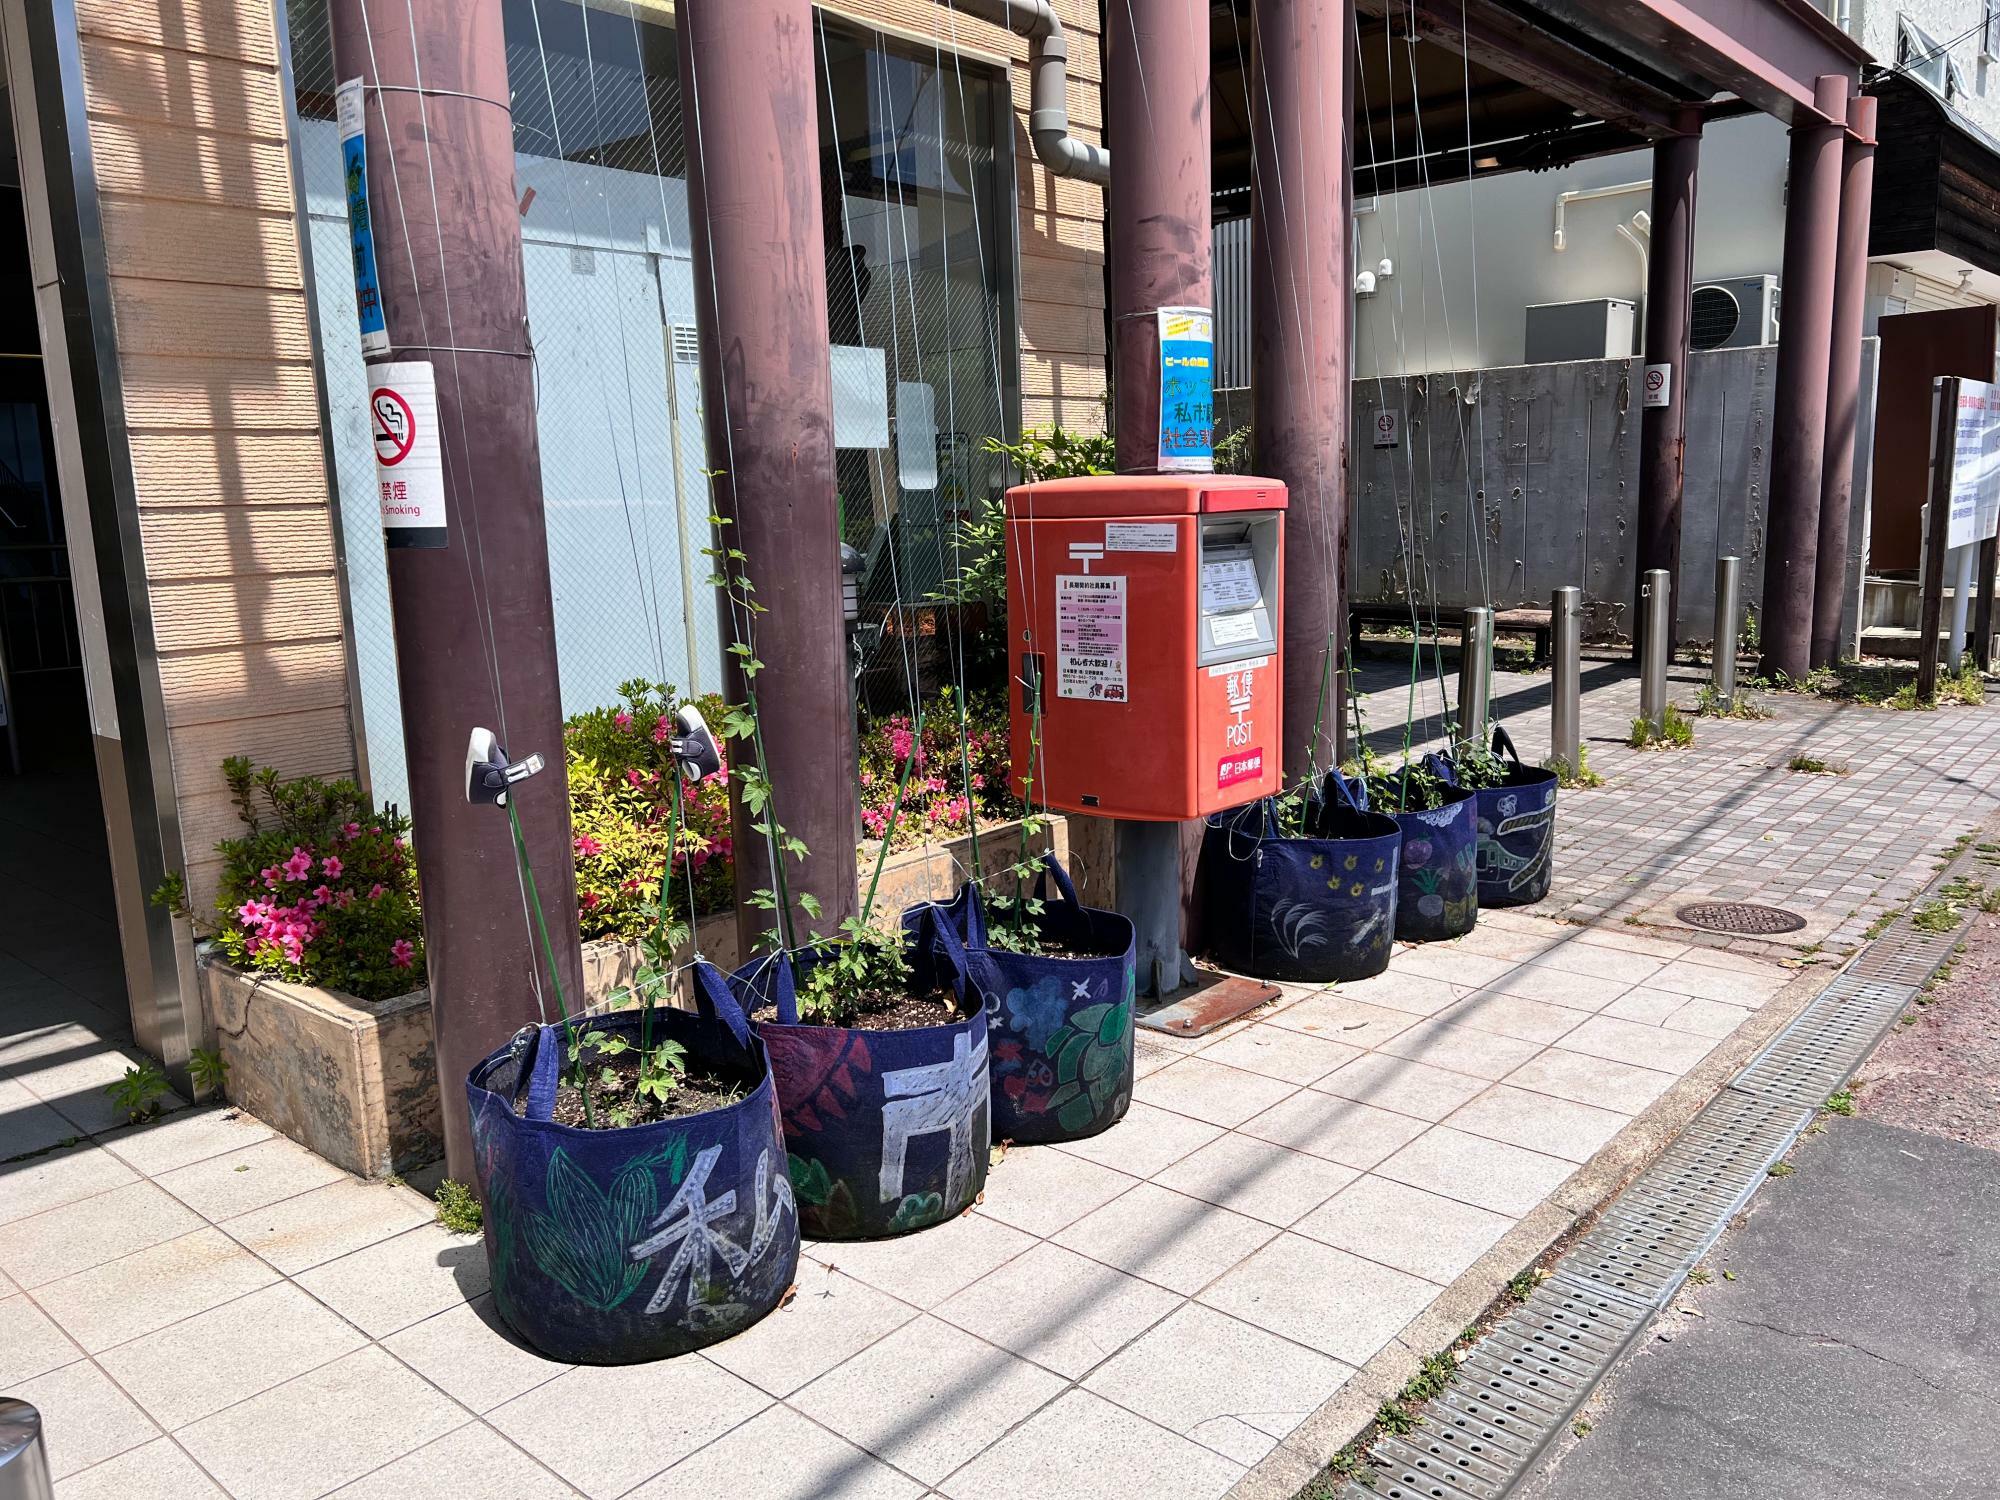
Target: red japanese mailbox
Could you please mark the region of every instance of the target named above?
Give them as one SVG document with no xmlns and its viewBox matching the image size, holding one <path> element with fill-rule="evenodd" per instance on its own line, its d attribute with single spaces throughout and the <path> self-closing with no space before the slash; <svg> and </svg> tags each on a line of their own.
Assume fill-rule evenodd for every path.
<svg viewBox="0 0 2000 1500">
<path fill-rule="evenodd" d="M 1009 664 L 1013 675 L 1011 737 L 1014 789 L 1038 806 L 1137 821 L 1187 820 L 1279 791 L 1282 773 L 1282 533 L 1287 490 L 1275 480 L 1210 474 L 1088 476 L 1020 486 L 1007 492 Z"/>
</svg>

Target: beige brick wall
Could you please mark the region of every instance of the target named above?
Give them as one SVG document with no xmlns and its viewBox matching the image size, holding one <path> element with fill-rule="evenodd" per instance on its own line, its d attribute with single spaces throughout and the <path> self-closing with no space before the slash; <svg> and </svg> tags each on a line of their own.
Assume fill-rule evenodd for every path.
<svg viewBox="0 0 2000 1500">
<path fill-rule="evenodd" d="M 335 559 L 273 13 L 266 0 L 77 0 L 86 107 L 102 208 L 106 257 L 186 867 L 198 911 L 213 897 L 215 842 L 237 830 L 219 770 L 222 757 L 241 753 L 288 774 L 351 775 L 356 767 Z"/>
</svg>

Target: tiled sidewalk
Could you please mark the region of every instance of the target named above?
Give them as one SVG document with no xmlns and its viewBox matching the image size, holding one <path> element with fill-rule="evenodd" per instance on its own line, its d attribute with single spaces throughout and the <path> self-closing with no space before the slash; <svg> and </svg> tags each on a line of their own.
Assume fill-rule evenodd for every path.
<svg viewBox="0 0 2000 1500">
<path fill-rule="evenodd" d="M 795 1301 L 743 1335 L 700 1355 L 636 1368 L 564 1368 L 518 1347 L 495 1326 L 480 1242 L 443 1233 L 411 1189 L 357 1182 L 241 1115 L 188 1110 L 141 1129 L 108 1129 L 99 1081 L 124 1067 L 112 1046 L 60 1021 L 32 983 L 0 986 L 0 1157 L 93 1130 L 94 1139 L 0 1166 L 0 1385 L 43 1408 L 61 1500 L 151 1500 L 567 1496 L 771 1500 L 941 1495 L 960 1500 L 1198 1500 L 1221 1496 L 1518 1223 L 1794 976 L 1773 963 L 1615 928 L 1592 930 L 1492 912 L 1459 944 L 1398 952 L 1389 976 L 1332 991 L 1292 990 L 1272 1009 L 1204 1040 L 1143 1044 L 1137 1103 L 1113 1132 L 1074 1147 L 1014 1149 L 993 1169 L 983 1205 L 951 1224 L 896 1242 L 808 1245 Z"/>
</svg>

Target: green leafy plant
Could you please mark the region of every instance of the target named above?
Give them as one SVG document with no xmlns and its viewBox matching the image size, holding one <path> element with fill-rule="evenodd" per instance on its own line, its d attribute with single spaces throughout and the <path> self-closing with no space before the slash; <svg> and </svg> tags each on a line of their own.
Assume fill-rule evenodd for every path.
<svg viewBox="0 0 2000 1500">
<path fill-rule="evenodd" d="M 1771 711 L 1755 701 L 1747 692 L 1739 689 L 1731 699 L 1725 700 L 1712 682 L 1702 684 L 1697 691 L 1695 702 L 1689 711 L 1693 716 L 1750 721 L 1766 720 L 1772 717 Z"/>
<path fill-rule="evenodd" d="M 1855 1113 L 1855 1099 L 1851 1088 L 1844 1088 L 1827 1097 L 1824 1107 L 1827 1112 L 1850 1118 Z"/>
<path fill-rule="evenodd" d="M 1757 655 L 1761 649 L 1759 617 L 1754 606 L 1746 606 L 1739 639 L 1739 654 Z"/>
<path fill-rule="evenodd" d="M 1579 745 L 1575 767 L 1570 766 L 1564 758 L 1555 755 L 1544 763 L 1544 768 L 1556 772 L 1558 787 L 1567 790 L 1594 789 L 1605 785 L 1605 778 L 1590 766 L 1587 747 Z"/>
<path fill-rule="evenodd" d="M 161 1100 L 171 1092 L 171 1083 L 159 1065 L 148 1057 L 126 1069 L 122 1077 L 106 1087 L 106 1093 L 118 1107 L 124 1111 L 129 1122 L 138 1123 L 151 1118 L 159 1112 Z"/>
<path fill-rule="evenodd" d="M 798 990 L 800 1015 L 816 1024 L 835 1026 L 852 1025 L 869 999 L 900 993 L 909 983 L 910 973 L 899 934 L 890 934 L 854 918 L 847 920 L 839 937 L 820 940 L 813 948 L 813 959 Z"/>
<path fill-rule="evenodd" d="M 1794 1174 L 1796 1169 L 1791 1163 L 1781 1161 L 1771 1165 L 1767 1169 L 1767 1176 L 1774 1178 L 1783 1178 Z"/>
<path fill-rule="evenodd" d="M 1213 459 L 1216 472 L 1228 474 L 1250 474 L 1253 452 L 1253 430 L 1251 424 L 1246 423 L 1233 429 L 1213 446 Z"/>
<path fill-rule="evenodd" d="M 1827 761 L 1801 752 L 1793 755 L 1786 763 L 1786 769 L 1803 774 L 1810 774 L 1843 776 L 1849 774 L 1849 768 L 1845 764 Z"/>
<path fill-rule="evenodd" d="M 1670 703 L 1663 708 L 1660 725 L 1656 727 L 1643 717 L 1633 719 L 1629 743 L 1633 749 L 1674 749 L 1690 747 L 1694 741 L 1693 723 L 1674 705 Z"/>
<path fill-rule="evenodd" d="M 465 1235 L 478 1234 L 483 1228 L 483 1211 L 477 1195 L 470 1186 L 452 1179 L 445 1179 L 439 1185 L 434 1196 L 436 1208 L 435 1221 L 449 1232 Z"/>
<path fill-rule="evenodd" d="M 1116 448 L 1114 436 L 1108 431 L 1096 433 L 1074 432 L 1054 425 L 1046 429 L 1026 429 L 1019 443 L 1009 444 L 991 436 L 982 440 L 983 451 L 1003 458 L 1019 472 L 1022 483 L 1036 483 L 1053 479 L 1111 474 L 1115 472 Z"/>
<path fill-rule="evenodd" d="M 1445 805 L 1453 792 L 1445 781 L 1420 760 L 1406 759 L 1398 766 L 1382 764 L 1364 772 L 1371 807 L 1390 814 L 1429 810 Z"/>
<path fill-rule="evenodd" d="M 197 1091 L 202 1094 L 219 1094 L 225 1091 L 230 1064 L 219 1048 L 197 1048 L 191 1049 L 189 1066 L 191 1079 Z"/>
</svg>

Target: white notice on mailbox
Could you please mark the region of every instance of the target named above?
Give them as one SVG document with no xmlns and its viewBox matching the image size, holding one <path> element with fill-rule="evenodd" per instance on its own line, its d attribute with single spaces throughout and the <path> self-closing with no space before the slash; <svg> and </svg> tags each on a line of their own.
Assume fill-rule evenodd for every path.
<svg viewBox="0 0 2000 1500">
<path fill-rule="evenodd" d="M 370 416 L 375 453 L 378 493 L 385 545 L 394 548 L 445 548 L 449 541 L 434 371 L 429 361 L 386 362 L 371 366 Z"/>
<path fill-rule="evenodd" d="M 1057 640 L 1056 687 L 1057 697 L 1113 702 L 1127 702 L 1126 577 L 1119 575 L 1062 575 L 1057 575 L 1056 614 Z"/>
</svg>

